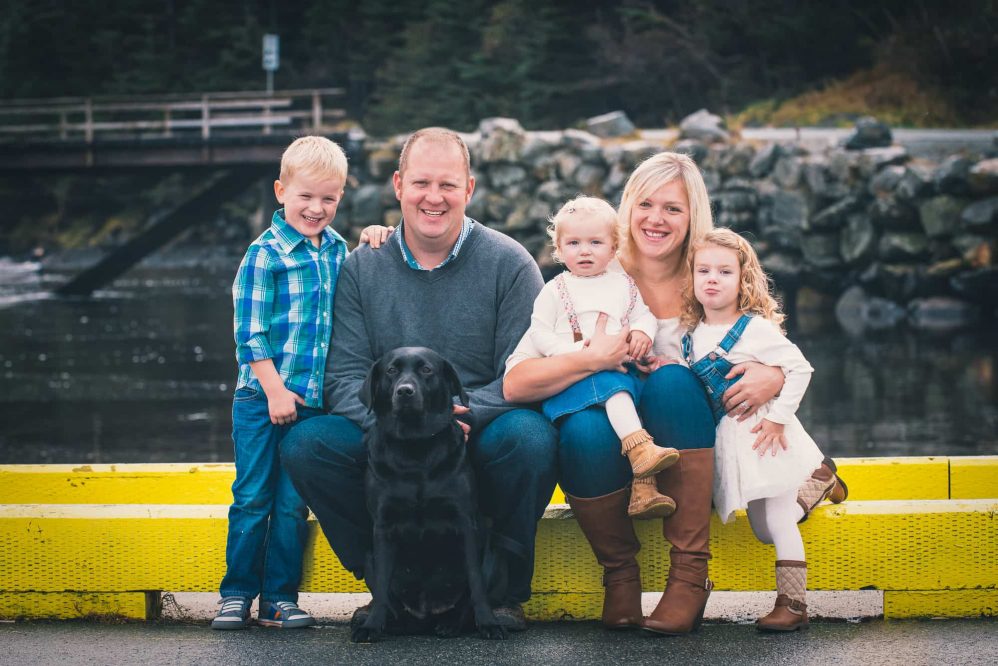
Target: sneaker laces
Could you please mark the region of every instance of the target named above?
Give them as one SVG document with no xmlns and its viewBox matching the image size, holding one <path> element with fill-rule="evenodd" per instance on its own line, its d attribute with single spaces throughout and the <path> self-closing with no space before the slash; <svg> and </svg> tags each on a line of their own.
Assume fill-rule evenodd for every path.
<svg viewBox="0 0 998 666">
<path fill-rule="evenodd" d="M 301 613 L 305 613 L 297 605 L 295 602 L 289 601 L 277 601 L 275 602 L 270 602 L 271 606 L 275 606 L 281 610 L 286 616 L 290 616 L 295 611 Z"/>
<path fill-rule="evenodd" d="M 241 597 L 227 597 L 220 600 L 218 603 L 221 604 L 220 614 L 231 612 L 237 612 L 242 613 L 244 610 L 246 600 Z"/>
</svg>

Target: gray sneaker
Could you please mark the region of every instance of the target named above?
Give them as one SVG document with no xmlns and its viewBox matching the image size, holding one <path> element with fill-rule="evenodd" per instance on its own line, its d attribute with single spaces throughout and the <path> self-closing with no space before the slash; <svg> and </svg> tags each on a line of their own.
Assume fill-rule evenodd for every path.
<svg viewBox="0 0 998 666">
<path fill-rule="evenodd" d="M 271 602 L 261 601 L 257 621 L 260 625 L 287 629 L 309 627 L 315 624 L 314 618 L 305 611 L 299 608 L 295 602 L 287 601 L 281 601 Z"/>
<path fill-rule="evenodd" d="M 246 627 L 250 620 L 250 607 L 253 600 L 249 598 L 234 596 L 222 598 L 219 603 L 221 607 L 211 624 L 211 628 L 221 630 L 241 629 Z"/>
</svg>

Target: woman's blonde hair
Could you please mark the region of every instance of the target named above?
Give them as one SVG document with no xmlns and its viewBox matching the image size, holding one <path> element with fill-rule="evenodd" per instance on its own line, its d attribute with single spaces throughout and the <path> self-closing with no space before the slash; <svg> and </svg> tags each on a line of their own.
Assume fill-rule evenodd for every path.
<svg viewBox="0 0 998 666">
<path fill-rule="evenodd" d="M 683 309 L 680 322 L 688 329 L 694 328 L 704 316 L 703 306 L 695 297 L 693 283 L 696 252 L 707 247 L 718 247 L 732 250 L 738 258 L 740 276 L 738 295 L 738 309 L 741 313 L 761 316 L 777 325 L 783 331 L 782 324 L 786 316 L 780 310 L 780 304 L 771 292 L 771 281 L 762 268 L 754 248 L 741 236 L 728 228 L 717 228 L 709 231 L 702 237 L 692 243 L 688 257 L 688 277 L 683 289 Z"/>
<path fill-rule="evenodd" d="M 695 162 L 688 155 L 671 152 L 661 152 L 646 159 L 632 173 L 624 187 L 618 212 L 618 233 L 620 237 L 620 253 L 630 259 L 633 241 L 630 226 L 633 208 L 666 184 L 677 179 L 683 181 L 690 205 L 690 225 L 683 247 L 683 262 L 688 260 L 690 243 L 700 238 L 714 226 L 708 193 L 701 173 Z"/>
<path fill-rule="evenodd" d="M 595 218 L 605 223 L 609 231 L 615 250 L 620 246 L 619 230 L 616 223 L 616 212 L 611 205 L 603 199 L 584 195 L 580 195 L 575 198 L 566 202 L 550 220 L 546 230 L 552 244 L 552 258 L 559 263 L 563 261 L 558 252 L 558 244 L 561 234 L 561 223 L 582 217 Z"/>
</svg>

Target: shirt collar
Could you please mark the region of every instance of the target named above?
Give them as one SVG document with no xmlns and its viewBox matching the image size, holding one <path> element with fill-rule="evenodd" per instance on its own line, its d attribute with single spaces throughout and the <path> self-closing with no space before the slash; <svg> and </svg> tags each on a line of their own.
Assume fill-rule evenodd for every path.
<svg viewBox="0 0 998 666">
<path fill-rule="evenodd" d="M 289 254 L 301 242 L 311 243 L 306 237 L 292 227 L 285 219 L 285 212 L 283 208 L 274 212 L 272 219 L 272 229 L 275 236 L 282 249 Z M 334 244 L 338 242 L 347 243 L 341 235 L 328 225 L 322 230 L 319 251 L 323 251 L 330 244 Z"/>
<path fill-rule="evenodd" d="M 394 234 L 398 239 L 399 246 L 404 260 L 411 269 L 425 271 L 438 269 L 448 264 L 456 258 L 463 244 L 469 235 L 473 225 L 473 220 L 465 215 L 463 222 L 461 231 L 451 251 L 445 259 L 435 267 L 427 268 L 421 265 L 412 254 L 407 245 L 404 239 L 404 220 L 400 221 L 398 231 Z"/>
</svg>

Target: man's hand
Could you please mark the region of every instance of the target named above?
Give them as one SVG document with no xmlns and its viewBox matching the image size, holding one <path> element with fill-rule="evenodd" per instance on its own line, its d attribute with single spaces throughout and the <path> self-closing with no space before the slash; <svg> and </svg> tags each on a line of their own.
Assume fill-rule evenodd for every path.
<svg viewBox="0 0 998 666">
<path fill-rule="evenodd" d="M 751 429 L 751 433 L 759 433 L 752 447 L 762 457 L 767 451 L 771 451 L 771 455 L 775 456 L 781 448 L 786 451 L 788 447 L 784 434 L 785 425 L 775 423 L 766 419 L 763 419 Z"/>
<path fill-rule="evenodd" d="M 275 391 L 275 396 L 268 395 L 268 408 L 271 422 L 276 425 L 287 425 L 297 420 L 297 404 L 305 405 L 305 400 L 300 396 L 282 386 Z"/>
<path fill-rule="evenodd" d="M 378 249 L 388 238 L 395 228 L 391 226 L 371 225 L 363 229 L 359 238 L 358 244 L 368 243 L 374 249 Z"/>
<path fill-rule="evenodd" d="M 471 426 L 467 423 L 458 419 L 455 419 L 457 423 L 461 428 L 464 433 L 465 442 L 467 442 L 471 431 Z M 456 404 L 453 407 L 453 413 L 457 416 L 469 413 L 471 408 Z"/>
<path fill-rule="evenodd" d="M 628 353 L 632 360 L 637 361 L 646 357 L 650 351 L 652 346 L 652 340 L 643 331 L 632 331 L 628 338 Z"/>
</svg>

